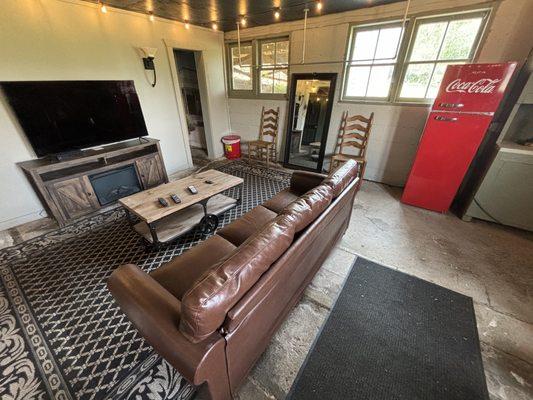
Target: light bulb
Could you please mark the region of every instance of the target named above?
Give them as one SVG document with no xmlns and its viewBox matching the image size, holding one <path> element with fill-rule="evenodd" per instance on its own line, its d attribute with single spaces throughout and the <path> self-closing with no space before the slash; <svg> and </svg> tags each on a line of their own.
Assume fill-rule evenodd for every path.
<svg viewBox="0 0 533 400">
<path fill-rule="evenodd" d="M 317 11 L 321 11 L 322 9 L 322 4 L 320 0 L 318 0 L 316 4 L 316 7 Z"/>
<path fill-rule="evenodd" d="M 243 18 L 242 16 L 240 23 L 241 21 L 241 26 L 245 27 L 247 22 L 246 19 L 247 18 L 243 16 Z"/>
<path fill-rule="evenodd" d="M 280 13 L 278 9 L 274 12 L 274 16 L 277 21 L 280 17 Z"/>
<path fill-rule="evenodd" d="M 152 12 L 151 11 L 149 17 L 150 21 L 152 21 L 152 23 L 155 19 L 155 18 Z"/>
<path fill-rule="evenodd" d="M 217 30 L 218 29 L 218 25 L 214 22 L 212 24 L 212 28 L 213 30 Z"/>
<path fill-rule="evenodd" d="M 103 2 L 101 2 L 100 5 L 100 11 L 105 14 L 106 12 L 107 14 L 107 8 Z"/>
<path fill-rule="evenodd" d="M 185 28 L 188 29 L 190 28 L 190 25 L 187 19 L 185 22 Z"/>
</svg>

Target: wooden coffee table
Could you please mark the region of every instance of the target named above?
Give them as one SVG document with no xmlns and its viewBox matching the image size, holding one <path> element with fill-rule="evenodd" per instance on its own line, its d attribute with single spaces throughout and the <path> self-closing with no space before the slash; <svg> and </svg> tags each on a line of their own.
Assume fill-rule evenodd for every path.
<svg viewBox="0 0 533 400">
<path fill-rule="evenodd" d="M 200 226 L 203 233 L 213 232 L 218 226 L 218 216 L 237 205 L 240 201 L 243 179 L 215 170 L 208 170 L 197 174 L 143 191 L 121 199 L 119 201 L 126 211 L 128 219 L 135 230 L 150 244 L 156 246 L 169 242 Z M 239 185 L 239 198 L 235 199 L 221 194 L 225 191 Z M 181 199 L 181 203 L 177 204 L 169 197 L 174 193 Z M 196 187 L 198 194 L 191 194 L 187 188 L 192 185 Z M 162 196 L 168 203 L 168 207 L 162 206 L 158 200 Z M 141 220 L 136 223 L 132 217 L 132 213 Z M 213 183 L 205 183 L 209 180 Z"/>
</svg>

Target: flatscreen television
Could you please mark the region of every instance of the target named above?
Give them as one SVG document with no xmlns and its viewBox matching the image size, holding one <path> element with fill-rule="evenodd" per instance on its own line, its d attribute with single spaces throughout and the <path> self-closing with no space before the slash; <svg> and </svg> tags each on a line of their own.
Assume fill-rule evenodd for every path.
<svg viewBox="0 0 533 400">
<path fill-rule="evenodd" d="M 23 82 L 1 82 L 0 86 L 29 141 L 38 157 L 71 151 L 129 139 L 142 137 L 148 135 L 140 104 L 133 81 L 25 81 Z"/>
</svg>

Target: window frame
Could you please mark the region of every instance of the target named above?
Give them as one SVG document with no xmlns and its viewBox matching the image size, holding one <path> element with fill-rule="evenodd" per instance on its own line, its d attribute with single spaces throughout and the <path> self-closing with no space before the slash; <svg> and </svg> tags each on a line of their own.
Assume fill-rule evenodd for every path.
<svg viewBox="0 0 533 400">
<path fill-rule="evenodd" d="M 271 95 L 278 96 L 287 96 L 289 89 L 289 75 L 290 53 L 290 42 L 288 37 L 280 37 L 282 38 L 269 39 L 265 39 L 257 40 L 257 59 L 258 63 L 257 72 L 257 94 L 260 96 L 267 96 L 270 98 Z M 276 70 L 287 70 L 287 87 L 285 93 L 265 93 L 261 92 L 261 72 L 264 70 L 271 70 L 275 73 Z M 275 64 L 271 66 L 264 66 L 263 63 L 262 45 L 268 43 L 278 43 L 280 42 L 287 42 L 288 44 L 287 64 L 279 64 L 284 66 L 279 67 Z M 274 53 L 274 57 L 276 58 L 276 53 Z"/>
<path fill-rule="evenodd" d="M 226 43 L 226 64 L 228 91 L 229 98 L 252 99 L 287 100 L 289 95 L 290 83 L 290 52 L 291 42 L 289 36 L 277 36 L 275 37 L 269 37 L 257 38 L 240 42 L 241 46 L 251 44 L 252 48 L 252 90 L 237 90 L 233 89 L 232 63 L 232 58 L 231 49 L 238 46 L 238 42 L 234 41 Z M 260 76 L 262 68 L 261 59 L 261 45 L 265 43 L 277 42 L 288 41 L 288 62 L 287 67 L 277 68 L 265 68 L 274 70 L 279 69 L 287 69 L 287 93 L 260 93 Z"/>
<path fill-rule="evenodd" d="M 234 89 L 233 84 L 233 57 L 232 50 L 238 47 L 238 45 L 235 41 L 235 43 L 228 44 L 227 49 L 228 71 L 228 81 L 229 89 L 230 93 L 237 95 L 248 95 L 253 94 L 255 89 L 254 84 L 254 46 L 253 41 L 248 41 L 244 42 L 241 42 L 241 47 L 251 45 L 251 52 L 252 62 L 251 66 L 252 89 Z"/>
<path fill-rule="evenodd" d="M 430 21 L 443 20 L 450 21 L 458 19 L 468 19 L 478 15 L 482 15 L 482 23 L 467 60 L 461 59 L 462 63 L 470 63 L 475 62 L 487 33 L 493 13 L 493 7 L 470 7 L 460 11 L 413 15 L 407 19 L 404 33 L 399 46 L 398 57 L 394 66 L 388 98 L 346 96 L 347 83 L 355 39 L 356 30 L 368 30 L 389 25 L 393 26 L 403 22 L 397 18 L 366 23 L 355 23 L 350 25 L 348 39 L 346 46 L 342 85 L 338 100 L 340 103 L 385 104 L 397 105 L 406 104 L 426 107 L 432 104 L 434 99 L 418 98 L 409 99 L 400 97 L 401 89 L 407 68 L 411 63 L 426 63 L 435 61 L 409 62 L 407 61 L 411 55 L 420 23 Z M 441 62 L 449 62 L 455 60 L 444 60 Z"/>
<path fill-rule="evenodd" d="M 465 11 L 458 13 L 442 14 L 434 16 L 421 17 L 414 19 L 413 27 L 405 56 L 400 68 L 399 77 L 394 96 L 395 101 L 403 103 L 416 103 L 431 104 L 434 99 L 425 97 L 421 98 L 415 98 L 401 97 L 401 93 L 408 67 L 412 64 L 426 64 L 431 63 L 436 65 L 446 63 L 470 63 L 474 61 L 480 47 L 487 25 L 490 14 L 490 9 L 483 9 L 479 10 Z M 421 25 L 425 23 L 431 23 L 443 21 L 449 21 L 444 35 L 440 44 L 439 53 L 444 43 L 446 33 L 450 22 L 465 19 L 475 18 L 480 16 L 482 20 L 468 58 L 462 59 L 438 60 L 409 61 L 413 51 L 417 35 Z M 427 91 L 436 68 L 433 68 L 432 74 L 429 81 Z"/>
<path fill-rule="evenodd" d="M 353 96 L 349 96 L 346 94 L 348 86 L 348 78 L 351 67 L 357 65 L 352 65 L 352 59 L 355 46 L 355 39 L 357 32 L 373 30 L 380 28 L 393 27 L 401 26 L 402 22 L 401 20 L 396 19 L 392 20 L 366 24 L 354 24 L 350 26 L 350 31 L 345 59 L 343 74 L 343 82 L 341 94 L 341 101 L 352 102 L 367 102 L 386 103 L 391 102 L 394 94 L 395 94 L 394 87 L 395 81 L 397 74 L 397 66 L 405 51 L 404 47 L 405 33 L 401 39 L 398 48 L 397 58 L 395 63 L 391 63 L 375 64 L 373 58 L 372 63 L 365 64 L 361 64 L 361 66 L 386 65 L 393 65 L 393 70 L 389 92 L 387 97 Z M 406 32 L 408 32 L 409 25 L 407 25 Z"/>
</svg>

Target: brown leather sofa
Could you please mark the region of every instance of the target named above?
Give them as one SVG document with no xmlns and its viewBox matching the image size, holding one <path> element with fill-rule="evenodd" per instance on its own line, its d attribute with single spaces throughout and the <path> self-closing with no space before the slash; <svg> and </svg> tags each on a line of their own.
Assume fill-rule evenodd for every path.
<svg viewBox="0 0 533 400">
<path fill-rule="evenodd" d="M 293 172 L 290 187 L 222 229 L 215 235 L 149 274 L 134 265 L 122 265 L 109 277 L 108 286 L 121 308 L 154 349 L 196 387 L 204 384 L 211 399 L 230 399 L 267 346 L 274 333 L 297 302 L 334 245 L 347 229 L 355 195 L 359 187 L 358 168 L 356 162 L 348 161 L 329 176 L 307 172 Z"/>
</svg>

